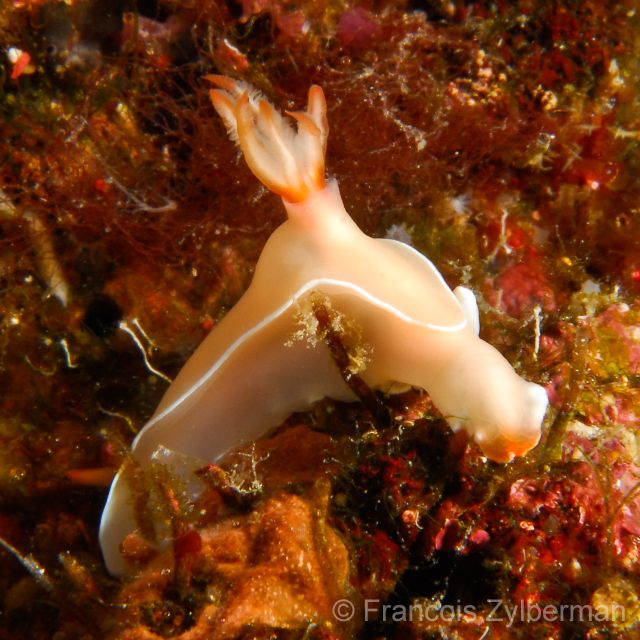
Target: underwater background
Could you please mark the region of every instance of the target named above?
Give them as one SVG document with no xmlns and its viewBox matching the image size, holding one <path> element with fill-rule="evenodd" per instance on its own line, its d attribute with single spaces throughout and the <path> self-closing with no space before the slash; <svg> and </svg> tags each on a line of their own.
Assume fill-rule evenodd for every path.
<svg viewBox="0 0 640 640">
<path fill-rule="evenodd" d="M 95 0 L 5 0 L 0 6 L 0 639 L 330 639 L 640 638 L 640 301 L 640 22 L 638 2 L 581 0 L 447 1 Z M 169 524 L 172 544 L 160 554 L 144 536 L 128 540 L 125 550 L 136 577 L 117 579 L 106 573 L 96 533 L 109 484 L 133 439 L 186 359 L 245 291 L 264 242 L 285 217 L 281 203 L 253 177 L 211 106 L 205 74 L 224 74 L 250 82 L 281 109 L 300 109 L 310 84 L 323 86 L 329 109 L 328 174 L 338 179 L 347 210 L 366 234 L 405 240 L 432 260 L 452 288 L 463 283 L 479 297 L 482 337 L 498 348 L 525 378 L 545 385 L 551 400 L 541 445 L 508 466 L 489 462 L 463 435 L 454 433 L 419 389 L 358 404 L 323 402 L 291 418 L 272 435 L 200 471 L 206 492 L 195 503 L 164 467 L 138 480 L 140 496 L 155 496 L 140 512 L 141 522 L 162 516 Z"/>
</svg>

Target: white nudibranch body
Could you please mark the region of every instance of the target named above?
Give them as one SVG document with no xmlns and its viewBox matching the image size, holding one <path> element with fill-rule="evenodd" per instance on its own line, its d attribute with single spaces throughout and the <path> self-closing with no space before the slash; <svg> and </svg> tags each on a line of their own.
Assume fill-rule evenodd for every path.
<svg viewBox="0 0 640 640">
<path fill-rule="evenodd" d="M 281 196 L 289 218 L 271 235 L 259 259 L 251 285 L 244 295 L 191 356 L 132 445 L 132 457 L 143 466 L 149 464 L 157 450 L 171 450 L 209 462 L 216 461 L 229 450 L 264 434 L 294 413 L 327 396 L 339 400 L 355 399 L 322 340 L 310 347 L 307 341 L 290 339 L 299 328 L 299 310 L 312 292 L 320 292 L 330 300 L 332 307 L 359 327 L 362 341 L 371 347 L 368 361 L 360 376 L 371 388 L 388 389 L 395 383 L 424 388 L 454 429 L 465 429 L 489 458 L 506 462 L 536 446 L 548 401 L 544 389 L 519 377 L 504 357 L 479 337 L 478 310 L 473 292 L 460 286 L 452 292 L 432 263 L 408 245 L 392 240 L 371 238 L 362 233 L 344 209 L 336 181 L 324 182 L 324 157 L 328 129 L 323 91 L 317 85 L 311 88 L 306 112 L 290 114 L 297 122 L 297 132 L 264 100 L 244 84 L 219 76 L 207 77 L 220 88 L 211 91 L 212 103 L 239 144 L 252 171 L 270 189 Z M 120 472 L 114 479 L 102 517 L 99 539 L 109 571 L 121 574 L 125 569 L 119 543 L 136 527 L 128 484 Z"/>
</svg>

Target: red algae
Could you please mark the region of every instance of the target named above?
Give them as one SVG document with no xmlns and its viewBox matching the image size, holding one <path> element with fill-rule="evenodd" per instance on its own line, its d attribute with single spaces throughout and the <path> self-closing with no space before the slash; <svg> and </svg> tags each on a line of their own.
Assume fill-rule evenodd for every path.
<svg viewBox="0 0 640 640">
<path fill-rule="evenodd" d="M 273 0 L 116 3 L 42 1 L 5 3 L 0 10 L 0 92 L 0 638 L 382 638 L 633 638 L 639 634 L 640 478 L 637 447 L 640 351 L 640 216 L 638 15 L 635 2 L 344 1 L 287 3 Z M 263 244 L 284 216 L 280 203 L 251 176 L 210 105 L 204 74 L 223 73 L 249 81 L 282 108 L 298 109 L 311 82 L 323 86 L 329 109 L 328 165 L 356 222 L 373 237 L 399 233 L 434 261 L 451 286 L 465 284 L 478 294 L 483 336 L 497 346 L 524 376 L 546 385 L 552 403 L 540 446 L 523 459 L 505 466 L 487 462 L 463 434 L 451 434 L 425 394 L 415 390 L 385 398 L 359 386 L 365 404 L 322 403 L 292 418 L 274 434 L 199 472 L 204 492 L 195 502 L 165 469 L 135 478 L 142 519 L 161 512 L 169 524 L 163 550 L 140 533 L 124 543 L 135 575 L 118 581 L 105 572 L 96 538 L 106 481 L 126 456 L 128 446 L 187 357 L 244 292 Z M 354 607 L 349 621 L 332 604 L 341 599 Z M 340 365 L 340 336 L 326 336 Z"/>
</svg>

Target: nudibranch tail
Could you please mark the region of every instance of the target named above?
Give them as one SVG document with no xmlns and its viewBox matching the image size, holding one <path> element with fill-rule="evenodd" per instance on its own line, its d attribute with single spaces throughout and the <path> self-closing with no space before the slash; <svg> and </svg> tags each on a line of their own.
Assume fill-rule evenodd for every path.
<svg viewBox="0 0 640 640">
<path fill-rule="evenodd" d="M 325 156 L 328 128 L 324 94 L 320 86 L 313 86 L 309 89 L 307 111 L 287 113 L 297 122 L 297 132 L 268 101 L 252 88 L 241 82 L 222 76 L 210 75 L 205 78 L 218 86 L 209 93 L 214 107 L 223 120 L 232 138 L 237 141 L 251 170 L 266 187 L 289 202 L 301 202 L 307 199 L 311 194 L 324 188 Z"/>
</svg>

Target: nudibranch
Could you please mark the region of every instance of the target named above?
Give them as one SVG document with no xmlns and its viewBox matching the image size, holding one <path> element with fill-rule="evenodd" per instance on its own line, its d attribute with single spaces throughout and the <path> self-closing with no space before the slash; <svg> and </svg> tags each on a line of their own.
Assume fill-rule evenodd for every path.
<svg viewBox="0 0 640 640">
<path fill-rule="evenodd" d="M 325 97 L 320 86 L 310 87 L 306 111 L 287 114 L 296 121 L 296 129 L 250 86 L 225 77 L 207 76 L 218 87 L 210 91 L 213 104 L 255 175 L 267 188 L 281 196 L 288 219 L 268 238 L 247 291 L 192 355 L 164 395 L 156 411 L 132 443 L 132 456 L 142 467 L 151 463 L 158 450 L 175 452 L 214 463 L 227 451 L 264 434 L 294 413 L 323 398 L 355 400 L 322 339 L 313 343 L 292 339 L 299 332 L 300 310 L 313 294 L 323 295 L 337 312 L 357 325 L 363 342 L 370 346 L 366 367 L 359 374 L 371 388 L 389 390 L 395 384 L 424 388 L 454 430 L 464 429 L 490 459 L 505 462 L 537 445 L 548 400 L 544 389 L 519 377 L 506 359 L 491 345 L 479 338 L 479 313 L 473 292 L 461 286 L 452 291 L 430 261 L 408 245 L 391 239 L 374 239 L 364 234 L 346 212 L 335 180 L 325 181 L 324 159 L 328 132 Z M 113 574 L 124 572 L 120 543 L 136 527 L 130 490 L 121 470 L 113 481 L 101 520 L 100 541 L 107 566 Z"/>
</svg>

